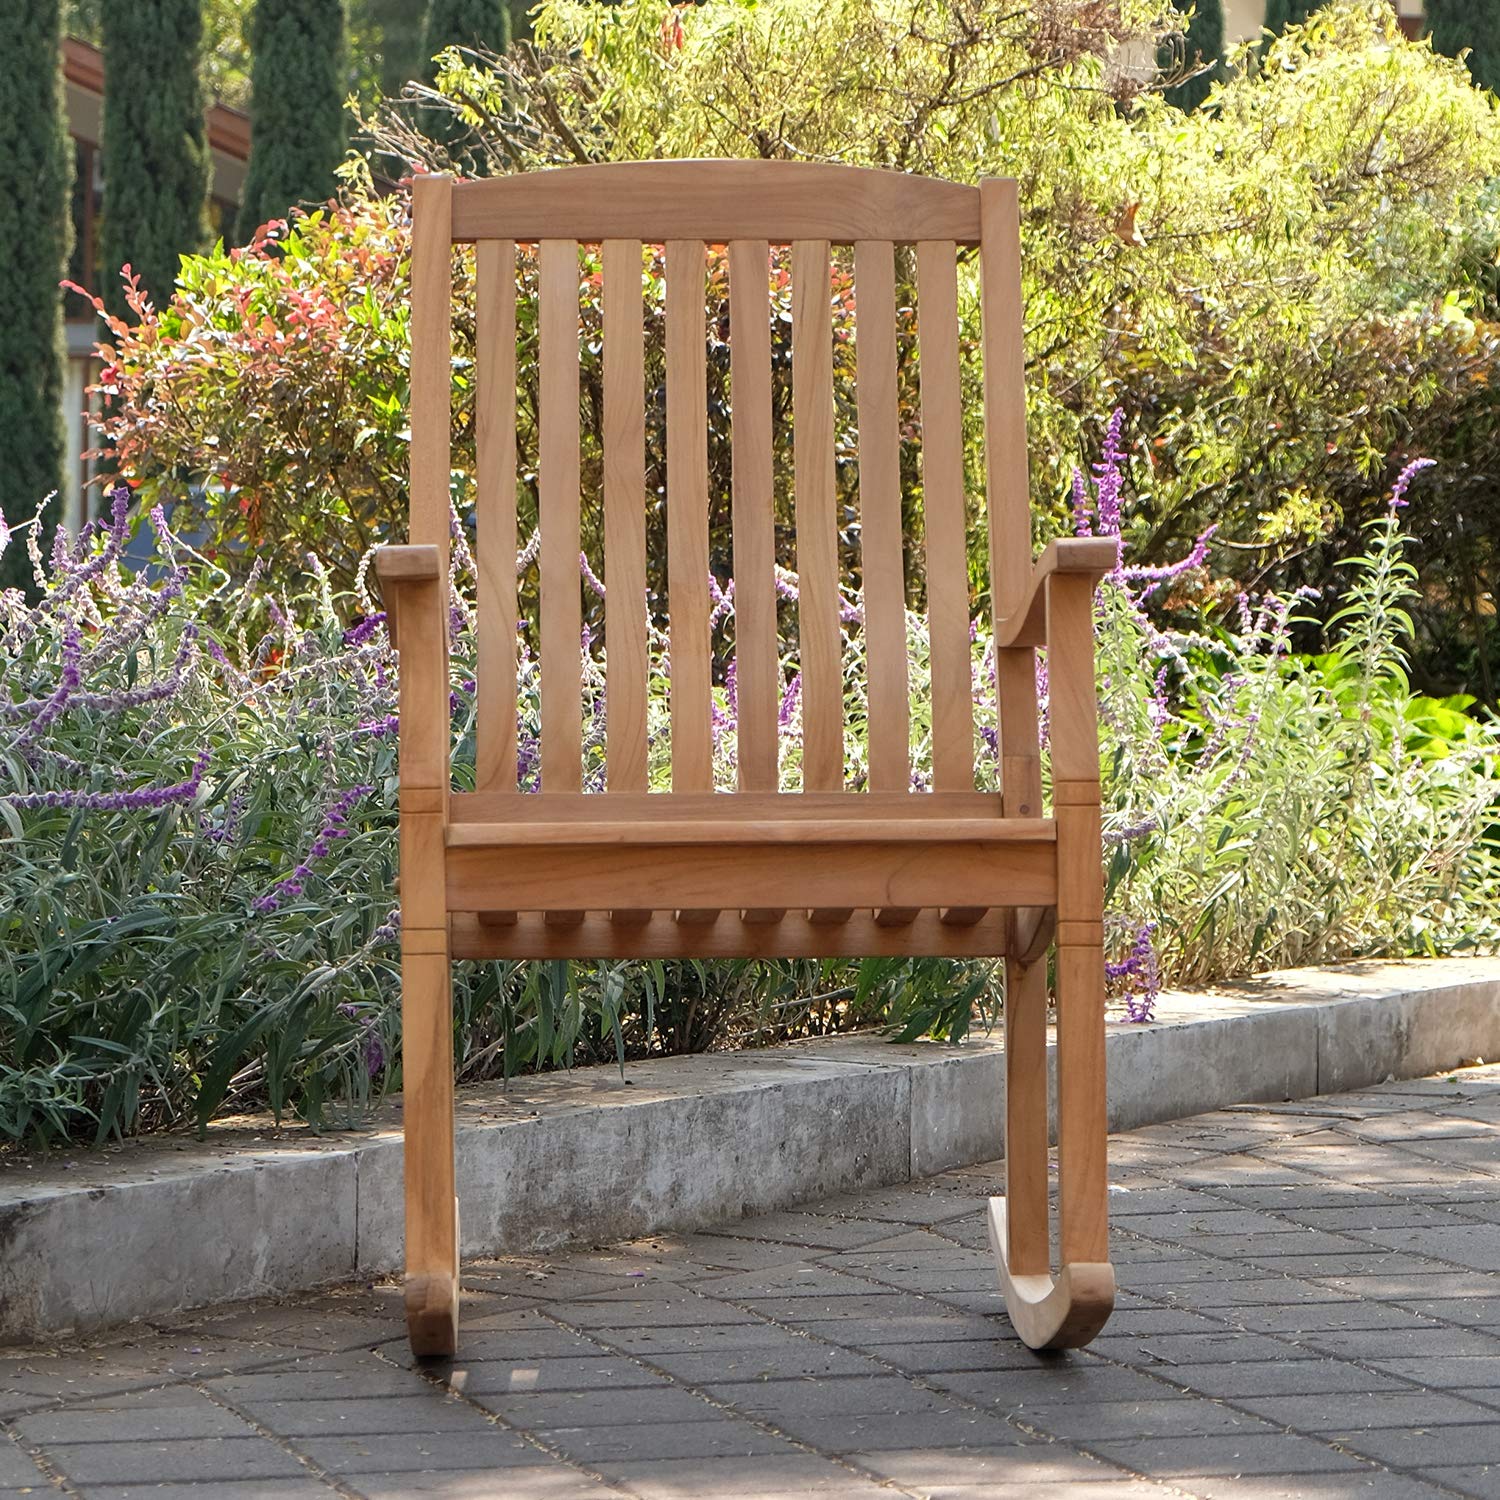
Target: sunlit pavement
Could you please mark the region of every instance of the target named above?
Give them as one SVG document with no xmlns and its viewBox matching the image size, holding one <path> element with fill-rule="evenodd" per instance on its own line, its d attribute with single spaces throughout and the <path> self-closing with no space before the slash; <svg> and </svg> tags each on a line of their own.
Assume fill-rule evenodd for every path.
<svg viewBox="0 0 1500 1500">
<path fill-rule="evenodd" d="M 533 1500 L 929 1496 L 1133 1500 L 1137 1497 L 1500 1496 L 1500 1066 L 1297 1103 L 1236 1108 L 1112 1139 L 1113 1250 L 1122 1292 L 1114 1319 L 1088 1352 L 1038 1358 L 1013 1338 L 995 1287 L 982 1210 L 1002 1181 L 997 1163 L 680 1236 L 531 1260 L 466 1266 L 462 1358 L 446 1368 L 413 1367 L 394 1290 L 386 1286 L 233 1307 L 60 1350 L 9 1350 L 0 1355 L 0 1500 L 22 1494 L 234 1500 L 424 1496 Z"/>
</svg>

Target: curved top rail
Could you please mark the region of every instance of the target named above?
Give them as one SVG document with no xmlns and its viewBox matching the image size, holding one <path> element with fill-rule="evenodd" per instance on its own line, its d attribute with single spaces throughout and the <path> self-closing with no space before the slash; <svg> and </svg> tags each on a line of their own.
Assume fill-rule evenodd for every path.
<svg viewBox="0 0 1500 1500">
<path fill-rule="evenodd" d="M 729 159 L 624 162 L 558 168 L 455 184 L 452 202 L 452 239 L 457 242 L 496 239 L 523 241 L 556 238 L 590 241 L 619 238 L 656 242 L 681 238 L 723 243 L 733 239 L 857 241 L 863 239 L 894 241 L 949 240 L 972 245 L 980 240 L 980 195 L 978 187 L 889 171 L 833 164 Z"/>
</svg>

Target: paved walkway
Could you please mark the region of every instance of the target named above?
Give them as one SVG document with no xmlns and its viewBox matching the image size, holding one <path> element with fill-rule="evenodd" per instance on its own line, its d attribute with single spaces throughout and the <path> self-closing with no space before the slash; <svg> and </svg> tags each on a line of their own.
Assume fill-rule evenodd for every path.
<svg viewBox="0 0 1500 1500">
<path fill-rule="evenodd" d="M 784 1497 L 1127 1500 L 1146 1498 L 1500 1496 L 1500 1067 L 1295 1104 L 1231 1110 L 1116 1138 L 1110 1153 L 1120 1310 L 1090 1352 L 1040 1359 L 1017 1344 L 1001 1314 L 981 1213 L 1001 1177 L 993 1165 L 678 1237 L 533 1261 L 484 1262 L 467 1269 L 463 1359 L 447 1370 L 414 1370 L 405 1351 L 395 1293 L 384 1287 L 229 1309 L 87 1347 L 0 1356 L 0 1496 L 57 1492 L 99 1500 L 301 1500 L 319 1496 L 537 1500 L 780 1500 Z"/>
</svg>

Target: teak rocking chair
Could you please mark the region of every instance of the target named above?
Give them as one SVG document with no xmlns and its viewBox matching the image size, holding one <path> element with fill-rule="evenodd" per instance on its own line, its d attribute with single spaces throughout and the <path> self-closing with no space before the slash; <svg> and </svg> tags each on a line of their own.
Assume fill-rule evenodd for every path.
<svg viewBox="0 0 1500 1500">
<path fill-rule="evenodd" d="M 1083 1345 L 1105 1324 L 1115 1295 L 1107 1238 L 1100 809 L 1092 630 L 1092 591 L 1116 560 L 1111 539 L 1064 539 L 1031 559 L 1016 184 L 1003 179 L 970 186 L 842 166 L 760 161 L 680 161 L 575 167 L 472 182 L 419 177 L 413 208 L 410 545 L 382 547 L 375 562 L 400 652 L 400 835 L 405 1106 L 406 1310 L 413 1351 L 435 1357 L 456 1351 L 459 1291 L 450 966 L 455 957 L 997 956 L 1006 962 L 1005 1198 L 991 1201 L 990 1232 L 1011 1320 L 1032 1348 Z M 451 792 L 447 653 L 452 245 L 476 244 L 478 661 L 477 791 Z M 709 245 L 727 246 L 738 722 L 736 792 L 713 791 L 705 282 Z M 601 244 L 607 791 L 581 791 L 579 242 Z M 1002 792 L 976 792 L 958 310 L 959 247 L 977 247 L 983 298 L 983 403 Z M 833 245 L 852 245 L 856 315 L 859 541 L 869 712 L 868 789 L 846 790 L 830 288 Z M 664 246 L 671 791 L 648 792 L 642 244 Z M 522 795 L 517 778 L 517 244 L 538 247 L 541 791 Z M 920 449 L 931 667 L 932 791 L 912 791 L 898 396 L 895 246 L 914 243 L 920 364 Z M 790 245 L 793 456 L 803 791 L 780 792 L 769 251 Z M 1053 1272 L 1048 1190 L 1047 949 L 1056 940 L 1059 1223 Z M 1035 648 L 1046 646 L 1053 812 L 1043 815 Z"/>
</svg>

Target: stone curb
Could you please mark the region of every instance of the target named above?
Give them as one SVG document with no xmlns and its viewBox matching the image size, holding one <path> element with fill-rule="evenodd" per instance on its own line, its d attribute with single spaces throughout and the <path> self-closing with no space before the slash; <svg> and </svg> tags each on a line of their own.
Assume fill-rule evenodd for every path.
<svg viewBox="0 0 1500 1500">
<path fill-rule="evenodd" d="M 730 1054 L 675 1058 L 616 1068 L 592 1068 L 463 1091 L 457 1118 L 464 1255 L 544 1253 L 569 1242 L 604 1243 L 655 1233 L 688 1230 L 833 1194 L 873 1188 L 996 1157 L 1000 1153 L 1004 1055 L 997 1036 L 955 1047 L 850 1037 Z M 401 1257 L 400 1101 L 390 1101 L 360 1131 L 262 1133 L 225 1127 L 205 1144 L 148 1138 L 111 1153 L 75 1152 L 8 1168 L 0 1182 L 0 1338 L 19 1342 L 100 1328 L 207 1304 L 389 1274 Z M 1119 1131 L 1237 1104 L 1301 1098 L 1436 1072 L 1476 1057 L 1500 1057 L 1500 959 L 1452 959 L 1402 963 L 1365 963 L 1280 973 L 1203 994 L 1164 994 L 1157 1023 L 1109 1027 L 1109 1128 Z"/>
</svg>

